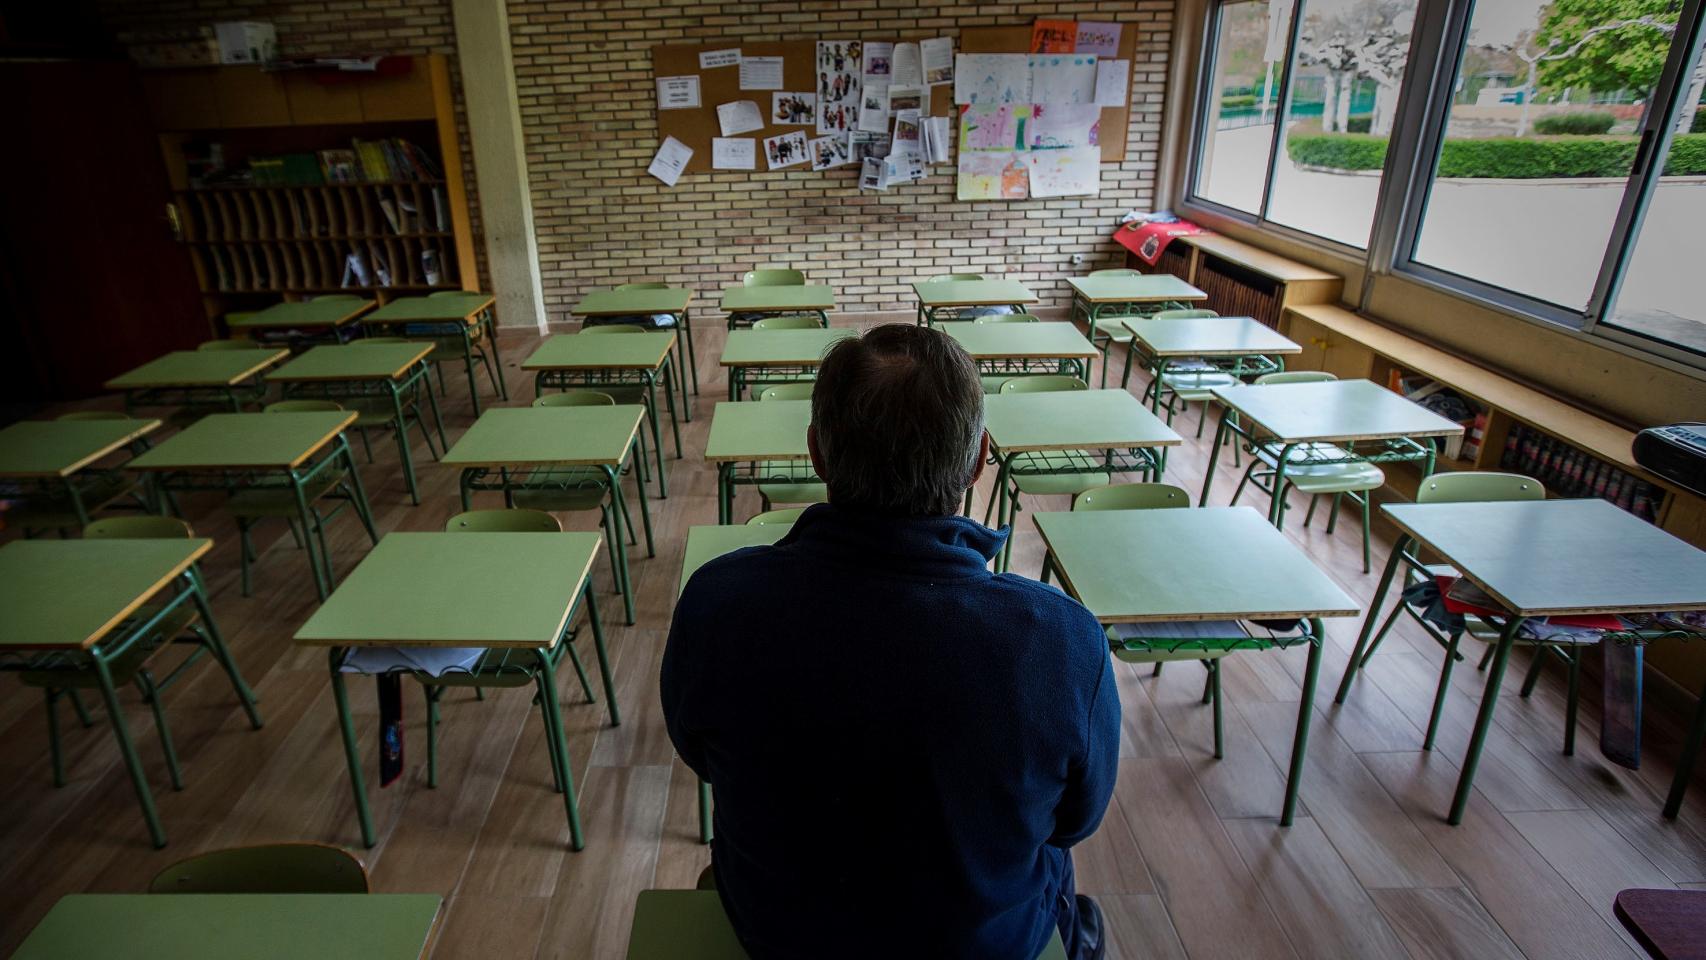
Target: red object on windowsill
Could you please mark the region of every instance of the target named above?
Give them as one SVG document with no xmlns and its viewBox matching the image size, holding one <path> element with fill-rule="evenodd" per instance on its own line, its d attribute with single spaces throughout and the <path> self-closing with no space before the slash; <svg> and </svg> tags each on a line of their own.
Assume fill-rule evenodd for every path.
<svg viewBox="0 0 1706 960">
<path fill-rule="evenodd" d="M 1146 263 L 1152 266 L 1156 264 L 1169 242 L 1176 237 L 1197 235 L 1210 232 L 1191 222 L 1182 220 L 1168 223 L 1147 223 L 1135 222 L 1121 225 L 1116 231 L 1115 240 Z"/>
</svg>

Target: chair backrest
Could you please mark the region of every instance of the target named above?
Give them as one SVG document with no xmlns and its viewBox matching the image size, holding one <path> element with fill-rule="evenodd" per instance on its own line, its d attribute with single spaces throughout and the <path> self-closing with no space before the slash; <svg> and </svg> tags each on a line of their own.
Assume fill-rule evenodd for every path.
<svg viewBox="0 0 1706 960">
<path fill-rule="evenodd" d="M 434 298 L 456 296 L 463 296 L 473 294 L 478 294 L 478 291 L 471 291 L 459 289 L 453 290 L 441 290 L 432 292 L 427 295 L 430 298 Z"/>
<path fill-rule="evenodd" d="M 246 320 L 262 312 L 257 310 L 249 310 L 247 311 L 236 311 L 228 312 L 223 315 L 223 319 L 229 324 L 235 321 Z"/>
<path fill-rule="evenodd" d="M 364 344 L 373 345 L 407 343 L 410 342 L 409 338 L 401 336 L 368 336 L 357 340 L 351 341 L 349 345 L 359 345 Z"/>
<path fill-rule="evenodd" d="M 1302 383 L 1334 381 L 1338 379 L 1337 375 L 1324 371 L 1314 371 L 1300 370 L 1298 371 L 1285 371 L 1270 373 L 1257 377 L 1253 382 L 1258 385 L 1271 384 Z"/>
<path fill-rule="evenodd" d="M 199 351 L 241 350 L 254 349 L 258 346 L 253 340 L 242 338 L 225 338 L 205 341 L 199 344 L 197 349 Z"/>
<path fill-rule="evenodd" d="M 821 328 L 822 324 L 818 318 L 814 316 L 796 314 L 764 317 L 753 322 L 752 329 L 759 330 L 780 330 L 813 329 Z"/>
<path fill-rule="evenodd" d="M 1151 319 L 1182 319 L 1216 317 L 1220 316 L 1216 311 L 1203 308 L 1184 308 L 1159 311 L 1151 315 Z"/>
<path fill-rule="evenodd" d="M 131 419 L 129 415 L 121 411 L 103 410 L 79 410 L 61 414 L 54 419 L 61 421 L 103 421 Z"/>
<path fill-rule="evenodd" d="M 749 287 L 772 286 L 800 286 L 805 284 L 805 277 L 802 271 L 786 268 L 762 268 L 746 272 L 742 279 L 743 285 Z"/>
<path fill-rule="evenodd" d="M 998 391 L 1002 394 L 1088 390 L 1088 384 L 1076 377 L 1061 375 L 1038 375 L 1034 376 L 1012 378 L 1002 383 Z"/>
<path fill-rule="evenodd" d="M 1018 323 L 1025 323 L 1040 322 L 1040 318 L 1026 313 L 1016 313 L 1012 314 L 996 314 L 975 316 L 972 321 L 975 324 Z"/>
<path fill-rule="evenodd" d="M 590 326 L 583 326 L 580 333 L 584 335 L 598 335 L 644 333 L 649 331 L 645 328 L 634 324 L 620 323 L 618 324 L 606 324 Z"/>
<path fill-rule="evenodd" d="M 811 382 L 792 383 L 777 384 L 764 388 L 759 394 L 758 400 L 810 400 L 815 384 Z"/>
<path fill-rule="evenodd" d="M 332 400 L 318 399 L 291 399 L 276 401 L 265 406 L 262 412 L 273 413 L 306 412 L 336 412 L 344 409 L 340 404 Z"/>
<path fill-rule="evenodd" d="M 191 893 L 308 894 L 369 893 L 368 877 L 360 860 L 340 847 L 308 843 L 290 843 L 236 848 L 198 855 L 181 861 L 161 871 L 148 886 L 151 894 Z"/>
<path fill-rule="evenodd" d="M 1184 489 L 1165 483 L 1124 483 L 1091 488 L 1076 495 L 1071 506 L 1072 511 L 1106 510 L 1127 510 L 1190 507 L 1192 496 Z"/>
<path fill-rule="evenodd" d="M 986 279 L 982 274 L 970 273 L 956 273 L 954 274 L 940 275 L 929 278 L 926 282 L 971 281 L 980 281 Z"/>
<path fill-rule="evenodd" d="M 175 517 L 144 515 L 136 516 L 109 517 L 91 522 L 84 529 L 84 539 L 186 539 L 193 536 L 193 530 L 187 522 Z"/>
<path fill-rule="evenodd" d="M 449 532 L 494 532 L 513 533 L 536 532 L 561 532 L 561 524 L 552 514 L 537 510 L 512 508 L 508 509 L 485 509 L 464 512 L 451 517 L 446 523 L 445 530 Z"/>
<path fill-rule="evenodd" d="M 1108 268 L 1104 269 L 1093 270 L 1088 275 L 1092 277 L 1105 276 L 1142 276 L 1141 272 L 1137 270 L 1128 268 Z"/>
<path fill-rule="evenodd" d="M 562 407 L 607 406 L 616 404 L 614 398 L 603 392 L 591 390 L 571 390 L 559 393 L 540 395 L 531 405 L 535 407 Z"/>
<path fill-rule="evenodd" d="M 646 281 L 620 284 L 614 289 L 618 291 L 651 290 L 668 289 L 670 284 L 664 282 Z"/>
<path fill-rule="evenodd" d="M 1542 484 L 1532 478 L 1518 474 L 1496 472 L 1463 471 L 1432 474 L 1423 480 L 1416 491 L 1415 503 L 1447 503 L 1540 500 L 1545 499 L 1545 490 Z"/>
<path fill-rule="evenodd" d="M 747 520 L 746 525 L 753 526 L 784 524 L 791 524 L 805 511 L 804 507 L 775 510 L 760 513 Z"/>
</svg>

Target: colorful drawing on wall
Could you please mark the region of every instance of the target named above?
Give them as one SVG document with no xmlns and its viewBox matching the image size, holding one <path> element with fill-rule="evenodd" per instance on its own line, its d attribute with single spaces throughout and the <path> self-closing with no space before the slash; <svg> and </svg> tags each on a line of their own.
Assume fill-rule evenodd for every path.
<svg viewBox="0 0 1706 960">
<path fill-rule="evenodd" d="M 1026 123 L 1032 107 L 1022 104 L 987 104 L 961 106 L 960 143 L 962 151 L 1010 151 L 1024 148 Z"/>
<path fill-rule="evenodd" d="M 1030 151 L 1015 156 L 1022 157 L 1029 170 L 1030 195 L 1035 198 L 1093 195 L 1098 194 L 1101 153 L 1099 147 L 1075 147 L 1062 149 Z"/>
<path fill-rule="evenodd" d="M 1031 70 L 1028 56 L 1024 54 L 961 54 L 956 57 L 954 84 L 956 104 L 1033 103 L 1031 95 Z"/>
<path fill-rule="evenodd" d="M 1030 102 L 1041 104 L 1093 104 L 1096 98 L 1096 59 L 1095 55 L 1051 54 L 1030 56 Z"/>
<path fill-rule="evenodd" d="M 1069 20 L 1055 20 L 1039 19 L 1034 22 L 1030 52 L 1035 53 L 1074 53 L 1078 30 L 1077 22 Z"/>
<path fill-rule="evenodd" d="M 821 41 L 817 43 L 816 72 L 819 86 L 818 99 L 817 132 L 821 134 L 847 133 L 857 129 L 861 89 L 862 43 L 855 41 Z"/>
<path fill-rule="evenodd" d="M 1101 108 L 1094 104 L 1038 104 L 1031 107 L 1031 116 L 1023 132 L 1023 137 L 1029 149 L 1040 150 L 1095 146 L 1099 144 L 1099 124 Z"/>
<path fill-rule="evenodd" d="M 793 132 L 764 139 L 764 146 L 769 169 L 774 170 L 804 163 L 809 160 L 808 145 L 805 135 L 800 132 Z"/>
<path fill-rule="evenodd" d="M 849 142 L 849 133 L 812 138 L 808 143 L 809 152 L 813 170 L 821 170 L 853 163 Z"/>
<path fill-rule="evenodd" d="M 815 125 L 816 111 L 816 94 L 807 92 L 781 92 L 772 94 L 772 107 L 770 118 L 772 124 L 781 125 Z"/>
<path fill-rule="evenodd" d="M 957 200 L 1022 200 L 1028 197 L 1028 169 L 1024 153 L 962 151 L 959 156 L 957 184 Z"/>
<path fill-rule="evenodd" d="M 1117 23 L 1085 21 L 1078 21 L 1075 45 L 1073 52 L 1108 58 L 1117 56 L 1123 27 Z"/>
</svg>

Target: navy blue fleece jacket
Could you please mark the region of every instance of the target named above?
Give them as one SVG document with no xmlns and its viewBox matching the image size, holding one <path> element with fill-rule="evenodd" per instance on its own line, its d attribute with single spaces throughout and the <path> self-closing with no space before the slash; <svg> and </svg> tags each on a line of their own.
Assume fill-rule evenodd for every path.
<svg viewBox="0 0 1706 960">
<path fill-rule="evenodd" d="M 1006 536 L 962 517 L 898 520 L 820 505 L 811 507 L 776 546 L 743 549 L 708 563 L 693 576 L 679 599 L 662 666 L 661 693 L 668 731 L 682 759 L 715 789 L 713 862 L 722 899 L 739 936 L 754 958 L 908 956 L 1033 959 L 1045 944 L 1071 891 L 1070 847 L 1092 834 L 1102 817 L 1115 782 L 1120 714 L 1105 634 L 1087 609 L 1053 588 L 1013 574 L 993 575 L 985 567 Z"/>
</svg>

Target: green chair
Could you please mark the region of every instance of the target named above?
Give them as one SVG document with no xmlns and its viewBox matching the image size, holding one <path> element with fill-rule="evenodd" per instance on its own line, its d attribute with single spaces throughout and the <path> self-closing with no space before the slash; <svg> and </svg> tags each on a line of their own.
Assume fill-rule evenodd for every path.
<svg viewBox="0 0 1706 960">
<path fill-rule="evenodd" d="M 981 281 L 986 279 L 984 275 L 975 273 L 954 273 L 956 274 L 939 275 L 928 278 L 926 282 Z"/>
<path fill-rule="evenodd" d="M 608 406 L 615 405 L 616 401 L 609 393 L 591 390 L 568 390 L 560 393 L 543 395 L 536 398 L 532 405 L 534 407 L 563 407 Z"/>
<path fill-rule="evenodd" d="M 1465 614 L 1463 630 L 1447 632 L 1422 617 L 1422 609 L 1403 600 L 1402 592 L 1430 579 L 1460 575 L 1450 564 L 1427 564 L 1413 543 L 1398 553 L 1393 562 L 1402 564 L 1400 598 L 1365 649 L 1354 653 L 1336 698 L 1342 703 L 1354 674 L 1366 666 L 1401 614 L 1407 614 L 1426 634 L 1445 649 L 1440 676 L 1423 745 L 1425 751 L 1433 748 L 1454 664 L 1463 657 L 1458 648 L 1463 632 L 1488 643 L 1489 655 L 1500 634 L 1499 628 L 1477 617 Z M 1431 474 L 1420 483 L 1414 500 L 1417 504 L 1526 501 L 1545 500 L 1544 486 L 1528 476 L 1508 473 L 1466 471 Z M 1521 697 L 1529 697 L 1549 653 L 1567 665 L 1568 677 L 1564 754 L 1573 755 L 1581 658 L 1575 645 L 1543 643 L 1517 636 L 1516 643 L 1537 647 L 1521 690 Z"/>
<path fill-rule="evenodd" d="M 998 360 L 980 363 L 980 378 L 985 394 L 998 393 L 1002 384 L 1016 376 L 1036 374 L 1026 374 L 1026 361 Z M 1008 323 L 1029 323 L 1040 322 L 1040 318 L 1028 313 L 1011 313 L 1007 314 L 986 314 L 972 317 L 971 322 L 978 325 Z"/>
<path fill-rule="evenodd" d="M 369 878 L 361 861 L 340 847 L 314 843 L 284 843 L 233 848 L 201 854 L 175 863 L 155 875 L 148 888 L 150 894 L 364 894 L 370 892 Z"/>
<path fill-rule="evenodd" d="M 1279 500 L 1277 525 L 1283 528 L 1289 490 L 1294 489 L 1311 497 L 1304 525 L 1309 526 L 1320 496 L 1332 496 L 1327 533 L 1334 532 L 1340 500 L 1347 495 L 1360 506 L 1363 571 L 1370 571 L 1370 502 L 1372 493 L 1385 484 L 1385 474 L 1377 465 L 1355 460 L 1353 451 L 1327 443 L 1312 442 L 1296 445 L 1291 451 L 1285 474 L 1285 490 L 1275 491 L 1272 483 L 1284 445 L 1268 441 L 1253 443 L 1247 448 L 1253 456 L 1229 502 L 1235 505 L 1247 483 Z M 1287 371 L 1263 375 L 1254 381 L 1257 386 L 1282 383 L 1323 382 L 1338 379 L 1332 374 L 1321 371 Z"/>
<path fill-rule="evenodd" d="M 130 419 L 130 415 L 122 411 L 106 410 L 79 410 L 61 414 L 54 418 L 59 421 L 106 421 Z"/>
<path fill-rule="evenodd" d="M 822 325 L 816 316 L 795 314 L 785 315 L 766 316 L 753 322 L 752 329 L 757 330 L 780 330 L 821 329 Z"/>
<path fill-rule="evenodd" d="M 1112 481 L 1102 454 L 1084 449 L 1017 453 L 1009 460 L 1008 477 L 1013 486 L 1008 493 L 1015 514 L 1022 509 L 1020 494 L 1043 495 L 1076 495 L 1088 489 L 1108 485 Z M 1001 384 L 1000 393 L 1004 395 L 1038 392 L 1081 391 L 1089 388 L 1085 382 L 1073 376 L 1046 374 L 1011 378 Z M 984 522 L 989 522 L 996 497 L 986 507 Z"/>
<path fill-rule="evenodd" d="M 972 322 L 979 325 L 986 324 L 1011 323 L 1031 323 L 1040 322 L 1040 318 L 1031 314 L 1021 313 L 1013 314 L 995 314 L 978 316 L 973 318 Z"/>
<path fill-rule="evenodd" d="M 461 363 L 465 367 L 475 414 L 479 414 L 479 400 L 477 396 L 474 365 L 477 360 L 502 399 L 507 400 L 507 387 L 499 368 L 495 348 L 487 350 L 487 324 L 482 322 L 468 329 L 466 341 L 461 334 L 421 338 L 422 342 L 432 342 L 435 348 L 425 359 L 433 365 L 438 374 L 440 397 L 448 394 L 442 365 L 450 363 Z M 433 291 L 426 296 L 430 299 L 435 298 L 465 296 L 478 291 L 456 289 Z M 371 342 L 386 342 L 407 341 L 413 338 L 380 337 L 367 339 Z"/>
<path fill-rule="evenodd" d="M 802 507 L 767 511 L 757 514 L 747 520 L 745 525 L 754 526 L 789 524 L 794 523 L 807 508 Z"/>
<path fill-rule="evenodd" d="M 757 464 L 756 469 L 762 477 L 778 478 L 779 482 L 759 483 L 757 489 L 760 495 L 762 512 L 770 512 L 775 503 L 794 504 L 811 504 L 827 501 L 827 487 L 816 475 L 814 468 L 808 461 L 764 461 Z M 810 400 L 815 384 L 808 382 L 775 384 L 764 388 L 759 394 L 759 401 L 794 400 Z"/>
<path fill-rule="evenodd" d="M 585 327 L 579 333 L 591 335 L 612 334 L 633 334 L 650 332 L 645 328 L 638 325 L 621 323 L 623 324 L 609 324 Z"/>
<path fill-rule="evenodd" d="M 1237 378 L 1200 358 L 1182 358 L 1169 361 L 1175 365 L 1189 364 L 1195 367 L 1172 371 L 1148 385 L 1144 394 L 1145 399 L 1157 392 L 1161 393 L 1160 400 L 1166 410 L 1167 422 L 1171 425 L 1178 404 L 1188 407 L 1191 402 L 1203 404 L 1196 435 L 1200 440 L 1213 396 L 1213 388 L 1231 386 L 1238 382 Z M 1146 319 L 1182 319 L 1219 317 L 1218 313 L 1212 310 L 1191 308 L 1158 311 Z M 1121 388 L 1128 386 L 1132 351 L 1128 350 L 1126 363 L 1122 374 Z"/>
<path fill-rule="evenodd" d="M 225 338 L 205 341 L 198 345 L 197 351 L 220 351 L 256 349 L 259 345 L 254 341 L 247 338 Z"/>
<path fill-rule="evenodd" d="M 62 540 L 84 522 L 64 485 L 73 481 L 50 480 L 25 489 L 23 497 L 6 514 L 7 522 L 29 538 L 48 530 L 58 530 Z M 80 499 L 84 507 L 83 516 L 91 516 L 97 511 L 126 497 L 134 498 L 134 507 L 147 511 L 154 508 L 149 500 L 148 483 L 144 478 L 130 473 L 114 470 L 92 475 L 95 482 L 79 486 Z M 132 419 L 131 415 L 121 411 L 95 409 L 66 412 L 55 417 L 57 421 L 106 421 Z M 133 453 L 140 453 L 149 448 L 149 440 L 142 436 L 130 444 Z"/>
<path fill-rule="evenodd" d="M 782 286 L 803 286 L 806 281 L 804 273 L 798 270 L 785 268 L 760 268 L 745 273 L 742 278 L 743 285 L 749 287 Z"/>
<path fill-rule="evenodd" d="M 360 437 L 367 463 L 375 463 L 369 436 L 369 430 L 382 430 L 392 435 L 399 429 L 396 414 L 388 396 L 362 394 L 340 395 L 338 400 L 332 401 L 338 409 L 357 413 L 357 419 L 352 425 Z M 402 404 L 406 419 L 402 430 L 407 430 L 407 420 L 411 419 L 419 425 L 429 450 L 434 459 L 440 459 L 441 454 L 434 442 L 424 417 L 419 414 L 418 394 L 404 399 Z M 352 341 L 344 346 L 352 347 L 420 342 L 401 336 L 371 336 Z M 286 400 L 269 404 L 264 410 L 280 409 L 304 411 L 334 409 L 323 406 L 280 407 L 298 401 Z M 307 403 L 323 403 L 317 399 L 303 399 Z"/>
<path fill-rule="evenodd" d="M 1125 369 L 1129 374 L 1130 360 L 1129 353 L 1132 336 L 1122 323 L 1136 313 L 1136 304 L 1125 304 L 1122 309 L 1116 309 L 1113 315 L 1102 316 L 1092 321 L 1086 316 L 1088 340 L 1102 353 L 1103 367 L 1101 377 L 1101 386 L 1106 387 L 1106 369 L 1112 344 L 1126 345 L 1128 352 Z M 1134 269 L 1122 268 L 1092 270 L 1087 276 L 1094 277 L 1108 276 L 1113 277 L 1142 276 L 1141 272 Z"/>
<path fill-rule="evenodd" d="M 108 664 L 114 689 L 133 683 L 152 711 L 173 790 L 183 790 L 182 774 L 160 695 L 183 676 L 204 652 L 210 653 L 225 671 L 254 729 L 263 725 L 256 708 L 257 699 L 243 679 L 216 626 L 201 616 L 200 608 L 192 603 L 180 603 L 162 615 L 163 603 L 150 603 L 132 613 L 125 624 L 140 626 L 158 620 Z M 40 655 L 19 670 L 21 684 L 44 690 L 49 739 L 52 780 L 55 787 L 63 787 L 65 780 L 57 711 L 57 698 L 68 694 L 84 727 L 93 725 L 77 691 L 100 688 L 100 678 L 85 654 L 56 652 Z M 186 539 L 194 536 L 189 524 L 177 518 L 148 515 L 110 518 L 93 522 L 84 528 L 84 539 Z M 157 680 L 148 663 L 169 644 L 194 644 L 196 649 L 162 678 Z M 199 572 L 192 566 L 190 575 L 199 580 Z"/>
</svg>

